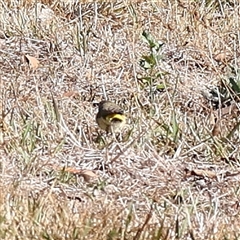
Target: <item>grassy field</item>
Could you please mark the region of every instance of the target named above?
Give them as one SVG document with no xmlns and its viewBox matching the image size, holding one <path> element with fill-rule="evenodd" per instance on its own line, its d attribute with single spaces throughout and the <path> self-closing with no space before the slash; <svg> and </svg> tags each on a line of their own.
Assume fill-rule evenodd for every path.
<svg viewBox="0 0 240 240">
<path fill-rule="evenodd" d="M 240 77 L 240 3 L 235 0 L 213 0 L 199 1 L 195 0 L 91 2 L 44 0 L 8 0 L 0 2 L 0 106 L 1 110 L 0 153 L 0 239 L 46 239 L 50 240 L 71 239 L 111 240 L 204 239 L 240 239 L 240 153 L 239 111 Z M 108 99 L 117 103 L 125 110 L 128 124 L 119 137 L 108 135 L 99 129 L 95 121 L 98 101 Z"/>
</svg>

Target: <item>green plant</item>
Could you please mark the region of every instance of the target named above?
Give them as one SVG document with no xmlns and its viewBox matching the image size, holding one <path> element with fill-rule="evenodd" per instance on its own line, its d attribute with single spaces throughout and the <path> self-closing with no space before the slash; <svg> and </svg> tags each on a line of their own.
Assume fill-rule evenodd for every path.
<svg viewBox="0 0 240 240">
<path fill-rule="evenodd" d="M 214 107 L 216 109 L 224 107 L 230 105 L 232 101 L 239 102 L 240 92 L 240 70 L 239 68 L 231 67 L 231 71 L 228 77 L 226 78 L 221 79 L 219 86 L 216 87 L 210 90 L 210 95 L 209 99 Z"/>
<path fill-rule="evenodd" d="M 149 88 L 150 98 L 152 100 L 154 100 L 154 94 L 156 91 L 160 91 L 164 90 L 166 86 L 164 81 L 162 81 L 163 76 L 167 74 L 168 73 L 159 70 L 158 68 L 159 62 L 163 59 L 163 55 L 159 52 L 162 48 L 163 44 L 156 40 L 149 32 L 145 31 L 143 31 L 142 36 L 144 41 L 148 44 L 149 48 L 149 52 L 146 54 L 142 55 L 140 60 L 139 62 L 140 66 L 145 72 L 144 76 L 143 76 L 139 78 L 138 79 L 141 84 L 143 88 Z"/>
</svg>

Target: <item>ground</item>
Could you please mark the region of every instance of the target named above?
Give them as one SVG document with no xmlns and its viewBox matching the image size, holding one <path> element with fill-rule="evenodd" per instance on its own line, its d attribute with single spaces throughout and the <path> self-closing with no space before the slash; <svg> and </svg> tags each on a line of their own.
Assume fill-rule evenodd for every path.
<svg viewBox="0 0 240 240">
<path fill-rule="evenodd" d="M 1 153 L 0 168 L 0 239 L 111 239 L 240 239 L 239 222 L 239 185 L 240 175 L 239 152 L 239 88 L 237 84 L 239 76 L 239 14 L 240 4 L 236 1 L 193 1 L 189 0 L 92 2 L 44 0 L 40 1 L 22 0 L 9 0 L 0 2 L 0 84 L 1 114 L 0 149 Z M 96 125 L 97 103 L 104 99 L 114 101 L 124 109 L 127 117 L 127 125 L 120 135 L 107 134 Z"/>
</svg>

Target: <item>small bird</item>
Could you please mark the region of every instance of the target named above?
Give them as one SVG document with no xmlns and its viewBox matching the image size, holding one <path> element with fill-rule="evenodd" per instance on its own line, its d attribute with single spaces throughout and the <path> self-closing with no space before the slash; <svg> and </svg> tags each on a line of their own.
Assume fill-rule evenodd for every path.
<svg viewBox="0 0 240 240">
<path fill-rule="evenodd" d="M 121 130 L 124 126 L 126 122 L 126 117 L 124 114 L 124 112 L 120 106 L 110 101 L 101 101 L 98 106 L 99 107 L 98 112 L 96 116 L 96 121 L 99 127 L 104 130 L 108 133 L 114 133 Z"/>
</svg>

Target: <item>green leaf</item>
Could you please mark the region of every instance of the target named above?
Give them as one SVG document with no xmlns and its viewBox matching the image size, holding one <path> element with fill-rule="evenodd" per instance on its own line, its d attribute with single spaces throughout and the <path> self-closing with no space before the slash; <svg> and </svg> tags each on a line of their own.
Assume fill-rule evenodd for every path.
<svg viewBox="0 0 240 240">
<path fill-rule="evenodd" d="M 149 46 L 151 50 L 151 51 L 155 51 L 158 52 L 162 46 L 164 44 L 161 44 L 148 32 L 144 30 L 142 34 L 143 37 L 149 45 Z"/>
<path fill-rule="evenodd" d="M 229 78 L 230 83 L 232 87 L 231 87 L 233 91 L 237 94 L 240 94 L 240 81 L 235 81 L 234 78 Z"/>
<path fill-rule="evenodd" d="M 141 79 L 143 83 L 148 83 L 152 81 L 152 78 L 150 77 L 145 77 L 141 78 Z"/>
<path fill-rule="evenodd" d="M 154 55 L 152 54 L 148 55 L 143 55 L 141 60 L 140 61 L 140 66 L 145 68 L 146 69 L 152 68 L 156 66 L 157 62 Z"/>
<path fill-rule="evenodd" d="M 143 59 L 140 59 L 139 63 L 141 67 L 145 69 L 146 70 L 147 69 L 151 69 L 152 68 L 150 64 Z"/>
<path fill-rule="evenodd" d="M 164 90 L 165 88 L 165 86 L 162 82 L 160 85 L 159 83 L 156 87 L 157 90 Z"/>
</svg>

